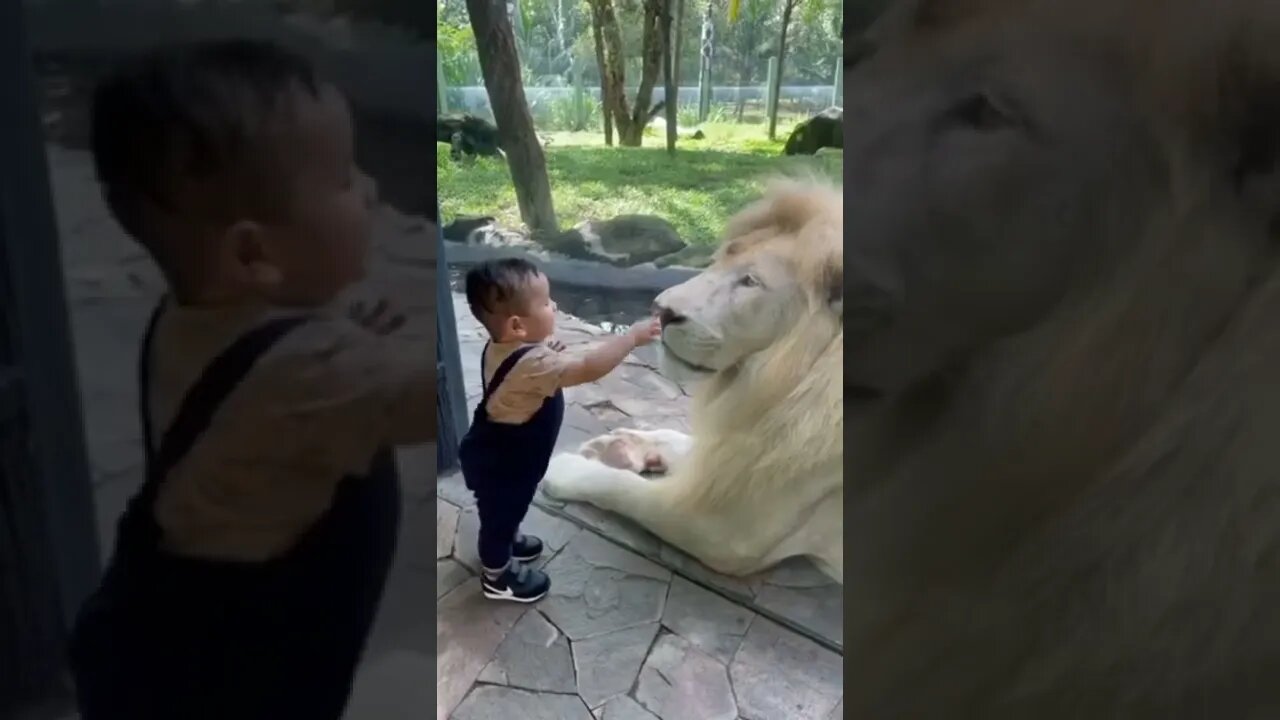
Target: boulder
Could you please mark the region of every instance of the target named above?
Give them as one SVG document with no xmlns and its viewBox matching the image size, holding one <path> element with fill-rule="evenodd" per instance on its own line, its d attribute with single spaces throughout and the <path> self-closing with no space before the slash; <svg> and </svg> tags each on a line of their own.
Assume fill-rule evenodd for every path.
<svg viewBox="0 0 1280 720">
<path fill-rule="evenodd" d="M 813 155 L 823 147 L 843 149 L 843 134 L 842 130 L 843 116 L 842 108 L 832 107 L 797 125 L 789 137 L 784 147 L 784 155 Z"/>
<path fill-rule="evenodd" d="M 585 222 L 569 231 L 537 239 L 545 249 L 576 259 L 593 260 L 624 267 L 650 262 L 688 247 L 673 226 L 663 218 L 649 215 L 623 215 L 607 220 L 593 220 Z"/>
</svg>

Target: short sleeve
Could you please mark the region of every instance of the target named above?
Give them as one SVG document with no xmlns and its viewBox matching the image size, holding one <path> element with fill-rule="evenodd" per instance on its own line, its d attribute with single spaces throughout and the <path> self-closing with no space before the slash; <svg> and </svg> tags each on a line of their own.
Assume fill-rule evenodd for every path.
<svg viewBox="0 0 1280 720">
<path fill-rule="evenodd" d="M 538 345 L 528 351 L 513 370 L 512 375 L 518 375 L 517 383 L 525 385 L 530 391 L 545 397 L 553 396 L 560 388 L 565 366 L 562 354 L 544 345 Z"/>
<path fill-rule="evenodd" d="M 427 348 L 413 336 L 377 335 L 346 321 L 313 322 L 298 329 L 262 367 L 262 381 L 275 383 L 276 412 L 289 418 L 300 431 L 313 437 L 325 455 L 337 455 L 333 460 L 359 468 L 381 447 L 416 444 L 434 440 L 437 432 L 435 406 L 435 370 Z"/>
<path fill-rule="evenodd" d="M 523 423 L 535 414 L 546 399 L 554 395 L 560 388 L 566 365 L 565 356 L 545 345 L 539 345 L 529 348 L 494 391 L 486 407 L 491 418 L 497 422 L 512 423 Z"/>
</svg>

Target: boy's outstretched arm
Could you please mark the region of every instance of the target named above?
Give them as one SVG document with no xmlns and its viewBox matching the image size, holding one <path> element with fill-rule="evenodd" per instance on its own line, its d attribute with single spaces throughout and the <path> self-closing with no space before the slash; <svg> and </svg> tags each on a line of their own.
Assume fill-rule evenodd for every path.
<svg viewBox="0 0 1280 720">
<path fill-rule="evenodd" d="M 601 379 L 621 364 L 633 349 L 652 343 L 661 336 L 661 326 L 657 318 L 647 318 L 634 324 L 626 334 L 615 336 L 601 343 L 583 356 L 567 362 L 561 375 L 560 387 L 569 387 L 592 382 Z"/>
<path fill-rule="evenodd" d="M 386 331 L 346 317 L 336 316 L 310 323 L 295 330 L 285 354 L 275 356 L 264 368 L 277 386 L 277 412 L 287 415 L 294 421 L 288 424 L 312 435 L 317 451 L 358 471 L 379 447 L 417 445 L 438 439 L 436 404 L 436 366 L 429 328 L 405 326 Z"/>
</svg>

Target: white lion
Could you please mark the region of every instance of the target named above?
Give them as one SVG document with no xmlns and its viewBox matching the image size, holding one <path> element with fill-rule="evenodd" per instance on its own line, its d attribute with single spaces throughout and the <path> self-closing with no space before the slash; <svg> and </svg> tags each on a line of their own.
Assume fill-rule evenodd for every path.
<svg viewBox="0 0 1280 720">
<path fill-rule="evenodd" d="M 842 582 L 843 288 L 842 197 L 838 189 L 814 183 L 787 181 L 775 184 L 763 199 L 731 219 L 714 263 L 700 275 L 661 294 L 656 302 L 663 318 L 663 371 L 681 381 L 697 379 L 692 416 L 692 437 L 670 430 L 620 430 L 584 443 L 580 454 L 561 454 L 552 459 L 543 489 L 554 498 L 588 502 L 632 519 L 716 571 L 736 576 L 757 572 L 791 556 L 808 556 L 832 578 Z M 666 473 L 656 480 L 640 475 L 645 471 Z"/>
</svg>

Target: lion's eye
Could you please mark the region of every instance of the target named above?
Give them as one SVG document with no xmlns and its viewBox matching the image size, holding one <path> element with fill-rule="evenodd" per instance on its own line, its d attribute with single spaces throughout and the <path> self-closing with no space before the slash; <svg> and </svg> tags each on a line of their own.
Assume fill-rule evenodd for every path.
<svg viewBox="0 0 1280 720">
<path fill-rule="evenodd" d="M 739 281 L 739 285 L 745 287 L 757 287 L 761 285 L 760 281 L 755 275 L 747 274 L 742 277 Z"/>
<path fill-rule="evenodd" d="M 1004 110 L 986 93 L 977 93 L 964 99 L 953 108 L 952 115 L 959 122 L 974 129 L 985 132 L 995 131 L 1013 125 L 1015 121 L 1012 115 Z"/>
</svg>

